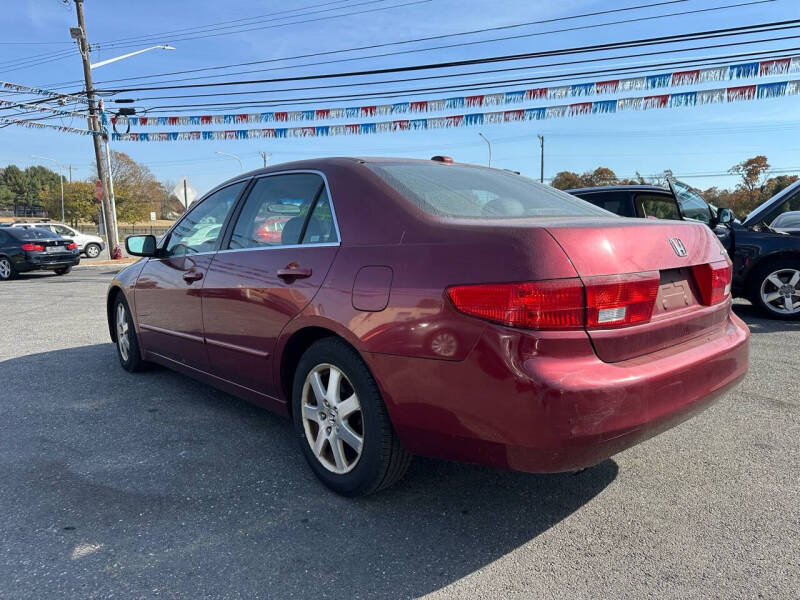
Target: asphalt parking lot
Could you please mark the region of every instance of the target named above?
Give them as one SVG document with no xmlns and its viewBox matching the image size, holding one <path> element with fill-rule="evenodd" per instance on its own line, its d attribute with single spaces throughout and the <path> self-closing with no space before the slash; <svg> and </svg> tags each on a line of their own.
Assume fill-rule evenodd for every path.
<svg viewBox="0 0 800 600">
<path fill-rule="evenodd" d="M 305 466 L 287 421 L 162 368 L 131 376 L 120 368 L 105 323 L 104 293 L 114 270 L 107 266 L 81 266 L 65 277 L 37 273 L 0 286 L 0 599 L 45 598 L 445 598 L 800 598 L 800 326 L 761 319 L 747 303 L 737 303 L 736 312 L 751 326 L 751 371 L 743 384 L 699 417 L 582 473 L 538 476 L 416 458 L 407 476 L 397 487 L 367 499 L 349 500 L 330 494 Z"/>
</svg>

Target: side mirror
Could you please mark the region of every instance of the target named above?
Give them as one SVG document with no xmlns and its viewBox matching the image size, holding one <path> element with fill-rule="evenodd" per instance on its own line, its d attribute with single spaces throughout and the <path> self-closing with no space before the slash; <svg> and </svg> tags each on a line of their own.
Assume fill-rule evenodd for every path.
<svg viewBox="0 0 800 600">
<path fill-rule="evenodd" d="M 735 216 L 731 209 L 727 208 L 718 208 L 717 223 L 720 224 L 726 224 L 731 223 L 735 220 Z"/>
<path fill-rule="evenodd" d="M 125 246 L 128 253 L 133 256 L 153 257 L 156 253 L 156 238 L 152 235 L 134 235 L 132 236 L 128 236 L 125 240 Z"/>
</svg>

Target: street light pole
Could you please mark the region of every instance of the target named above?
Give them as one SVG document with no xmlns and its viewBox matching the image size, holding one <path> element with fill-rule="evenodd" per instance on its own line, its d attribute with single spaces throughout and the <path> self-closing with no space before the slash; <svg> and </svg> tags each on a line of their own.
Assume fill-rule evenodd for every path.
<svg viewBox="0 0 800 600">
<path fill-rule="evenodd" d="M 540 141 L 540 149 L 541 153 L 540 160 L 540 183 L 544 181 L 543 175 L 544 167 L 544 135 L 537 135 Z"/>
<path fill-rule="evenodd" d="M 490 141 L 481 133 L 477 134 L 487 143 L 488 147 L 488 166 L 491 167 L 492 149 Z"/>
<path fill-rule="evenodd" d="M 219 151 L 215 151 L 216 154 L 236 159 L 239 162 L 240 166 L 241 172 L 244 172 L 244 167 L 243 162 L 240 157 L 234 154 L 227 153 Z"/>
<path fill-rule="evenodd" d="M 61 202 L 61 221 L 65 222 L 64 195 L 64 182 L 63 165 L 60 164 L 57 159 L 54 158 L 36 155 L 31 155 L 32 158 L 47 160 L 54 162 L 58 166 L 59 170 L 60 180 Z"/>
<path fill-rule="evenodd" d="M 101 203 L 105 228 L 106 232 L 109 255 L 112 259 L 118 252 L 119 244 L 115 217 L 112 213 L 109 197 L 110 193 L 99 133 L 101 129 L 98 122 L 92 80 L 90 58 L 90 47 L 87 41 L 83 10 L 83 0 L 75 0 L 78 27 L 71 30 L 71 34 L 77 39 L 82 59 L 89 113 L 88 125 L 91 132 L 98 132 L 92 134 L 95 157 L 99 179 L 103 183 L 105 190 Z"/>
</svg>

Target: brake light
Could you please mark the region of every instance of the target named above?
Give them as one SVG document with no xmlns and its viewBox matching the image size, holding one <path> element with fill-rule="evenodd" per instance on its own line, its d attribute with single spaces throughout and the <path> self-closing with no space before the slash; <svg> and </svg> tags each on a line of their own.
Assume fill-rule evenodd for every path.
<svg viewBox="0 0 800 600">
<path fill-rule="evenodd" d="M 583 286 L 578 278 L 536 282 L 501 284 L 487 284 L 455 286 L 448 289 L 448 293 L 453 303 L 458 310 L 466 314 L 513 327 L 532 329 L 578 329 L 583 327 L 584 315 L 584 299 Z"/>
<path fill-rule="evenodd" d="M 730 264 L 726 261 L 692 266 L 695 281 L 699 289 L 703 304 L 708 305 L 712 305 L 720 303 L 730 296 L 732 275 L 732 269 Z"/>
<path fill-rule="evenodd" d="M 22 244 L 21 248 L 26 251 L 43 251 L 44 247 L 40 245 L 31 243 L 26 243 Z"/>
<path fill-rule="evenodd" d="M 77 249 L 77 244 L 73 242 L 72 242 L 67 245 L 67 249 L 69 250 L 73 250 Z"/>
<path fill-rule="evenodd" d="M 530 329 L 600 329 L 620 327 L 647 322 L 651 319 L 659 287 L 660 273 L 654 272 L 586 278 L 582 280 L 577 278 L 520 283 L 455 286 L 448 289 L 449 296 L 457 310 L 469 315 L 509 326 Z"/>
<path fill-rule="evenodd" d="M 585 278 L 587 302 L 587 311 L 586 324 L 587 328 L 607 328 L 624 326 L 647 322 L 651 319 L 660 283 L 660 276 L 658 271 L 642 273 Z"/>
</svg>

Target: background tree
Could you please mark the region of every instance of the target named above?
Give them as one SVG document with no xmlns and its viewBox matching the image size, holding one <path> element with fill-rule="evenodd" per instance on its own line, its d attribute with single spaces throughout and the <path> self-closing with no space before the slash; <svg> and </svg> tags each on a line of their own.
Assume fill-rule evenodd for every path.
<svg viewBox="0 0 800 600">
<path fill-rule="evenodd" d="M 576 173 L 568 171 L 562 171 L 557 173 L 551 182 L 552 187 L 563 190 L 582 187 L 581 177 Z"/>
<path fill-rule="evenodd" d="M 762 186 L 770 166 L 766 156 L 758 155 L 735 165 L 729 169 L 730 173 L 739 175 L 742 179 L 728 199 L 729 206 L 735 213 L 743 215 L 751 211 L 762 202 Z"/>
<path fill-rule="evenodd" d="M 119 221 L 129 223 L 148 220 L 150 211 L 161 214 L 163 201 L 170 194 L 146 166 L 139 164 L 124 153 L 111 151 L 111 170 L 114 182 L 116 208 Z"/>
<path fill-rule="evenodd" d="M 94 196 L 94 187 L 92 183 L 81 181 L 71 182 L 64 182 L 64 203 L 65 219 L 74 224 L 81 222 L 98 222 L 99 209 L 100 205 L 98 200 Z M 40 191 L 39 201 L 45 208 L 48 214 L 52 218 L 57 215 L 60 219 L 61 209 L 60 186 L 52 187 L 47 186 Z"/>
</svg>

